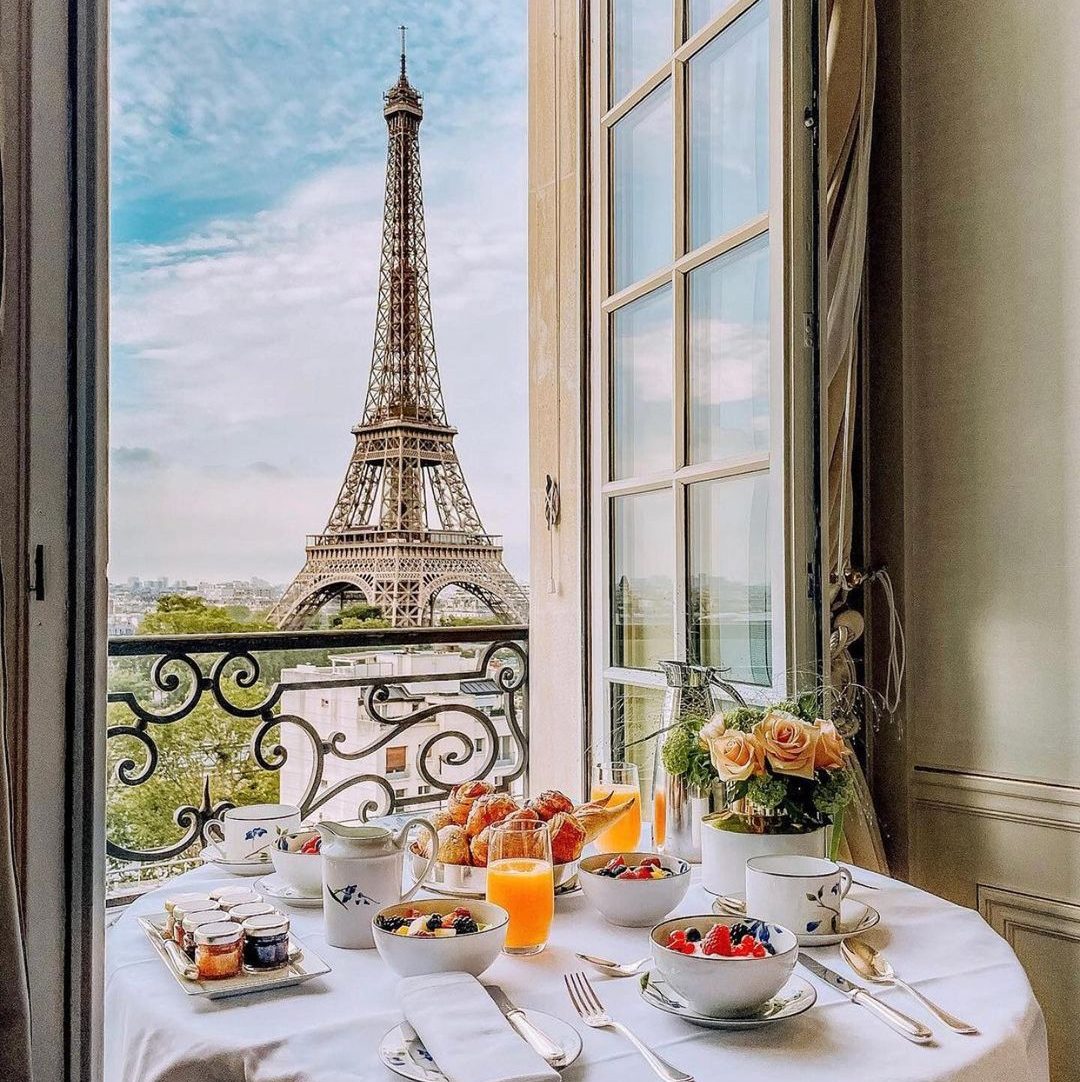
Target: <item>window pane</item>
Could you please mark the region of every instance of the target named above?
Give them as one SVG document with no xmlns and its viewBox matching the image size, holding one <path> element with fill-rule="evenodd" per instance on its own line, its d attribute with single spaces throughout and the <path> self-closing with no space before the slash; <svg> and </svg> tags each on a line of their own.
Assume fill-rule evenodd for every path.
<svg viewBox="0 0 1080 1082">
<path fill-rule="evenodd" d="M 610 717 L 612 760 L 627 761 L 637 764 L 642 795 L 642 819 L 651 822 L 653 763 L 657 741 L 636 742 L 660 728 L 662 708 L 665 694 L 662 688 L 646 688 L 623 684 L 612 684 L 610 688 Z"/>
<path fill-rule="evenodd" d="M 660 67 L 671 54 L 673 41 L 671 0 L 612 0 L 612 104 L 620 100 Z"/>
<path fill-rule="evenodd" d="M 688 303 L 690 318 L 689 364 L 690 368 L 689 439 L 691 460 L 695 463 L 717 461 L 736 454 L 769 450 L 769 260 L 768 238 L 764 235 L 695 269 L 688 278 Z"/>
<path fill-rule="evenodd" d="M 658 660 L 671 658 L 673 651 L 673 497 L 670 489 L 613 498 L 611 502 L 612 554 L 611 613 L 612 664 L 620 667 L 655 668 Z"/>
<path fill-rule="evenodd" d="M 690 548 L 688 559 L 689 654 L 693 661 L 722 668 L 726 679 L 760 685 L 772 684 L 770 587 L 768 534 L 769 474 L 757 474 L 694 484 L 688 489 L 688 536 Z"/>
<path fill-rule="evenodd" d="M 736 227 L 767 209 L 769 181 L 768 101 L 768 9 L 766 0 L 761 0 L 689 61 L 690 248 L 695 248 Z"/>
<path fill-rule="evenodd" d="M 672 367 L 673 334 L 672 290 L 669 284 L 617 310 L 612 317 L 612 475 L 614 479 L 638 476 L 673 467 Z"/>
<path fill-rule="evenodd" d="M 668 79 L 612 127 L 612 155 L 614 278 L 616 291 L 648 275 L 672 260 L 672 214 L 673 184 L 671 86 Z"/>
<path fill-rule="evenodd" d="M 731 5 L 732 0 L 688 0 L 689 18 L 689 28 L 691 36 L 707 25 L 723 11 Z"/>
</svg>

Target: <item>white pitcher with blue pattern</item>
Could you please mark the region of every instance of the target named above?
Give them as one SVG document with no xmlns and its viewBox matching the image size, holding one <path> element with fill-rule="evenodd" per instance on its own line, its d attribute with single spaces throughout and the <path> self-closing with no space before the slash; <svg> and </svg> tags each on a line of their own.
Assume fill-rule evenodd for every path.
<svg viewBox="0 0 1080 1082">
<path fill-rule="evenodd" d="M 413 898 L 432 869 L 438 848 L 438 839 L 434 826 L 425 819 L 417 817 L 406 822 L 397 833 L 376 824 L 350 826 L 329 822 L 316 824 L 321 840 L 324 921 L 327 941 L 330 945 L 345 948 L 370 948 L 374 946 L 372 919 L 381 908 Z M 403 872 L 405 843 L 414 825 L 427 835 L 428 862 L 421 875 L 408 891 L 403 891 Z"/>
</svg>

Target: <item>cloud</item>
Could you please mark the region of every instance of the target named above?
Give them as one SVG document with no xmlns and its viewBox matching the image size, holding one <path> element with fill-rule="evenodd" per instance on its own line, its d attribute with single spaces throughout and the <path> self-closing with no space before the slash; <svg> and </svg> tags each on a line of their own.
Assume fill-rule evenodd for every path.
<svg viewBox="0 0 1080 1082">
<path fill-rule="evenodd" d="M 382 70 L 356 69 L 356 123 L 375 125 L 379 145 L 363 151 L 303 153 L 303 168 L 278 170 L 275 147 L 319 142 L 334 124 L 286 109 L 294 92 L 293 7 L 319 14 L 326 44 L 327 11 L 373 9 L 382 5 L 162 4 L 116 0 L 112 25 L 131 51 L 114 54 L 114 80 L 142 80 L 120 100 L 143 120 L 119 133 L 113 175 L 156 197 L 167 212 L 184 201 L 169 185 L 205 192 L 227 187 L 230 167 L 222 158 L 243 156 L 248 134 L 224 104 L 213 141 L 167 120 L 175 87 L 159 101 L 148 74 L 126 70 L 138 56 L 150 63 L 164 38 L 190 30 L 193 95 L 210 75 L 193 71 L 208 28 L 270 7 L 262 32 L 281 49 L 276 66 L 264 58 L 265 41 L 247 55 L 251 67 L 270 65 L 274 74 L 235 84 L 239 102 L 261 87 L 276 98 L 293 134 L 248 149 L 252 168 L 275 174 L 276 196 L 247 199 L 244 208 L 203 213 L 180 229 L 130 224 L 114 232 L 112 302 L 113 391 L 112 442 L 118 448 L 143 448 L 170 465 L 151 487 L 126 474 L 113 477 L 111 574 L 289 579 L 302 563 L 304 535 L 323 528 L 355 442 L 349 430 L 362 415 L 373 337 L 382 211 L 385 125 L 381 114 Z M 440 39 L 429 29 L 416 64 L 437 45 L 448 59 L 424 90 L 426 114 L 421 134 L 434 323 L 446 404 L 467 479 L 488 531 L 506 534 L 508 564 L 524 578 L 528 565 L 525 141 L 524 58 L 508 58 L 488 40 L 475 39 L 476 8 L 450 3 L 464 21 Z M 520 83 L 496 108 L 497 124 L 462 128 L 459 117 L 482 114 L 491 90 L 466 63 L 477 52 L 488 52 L 496 87 Z M 166 176 L 173 155 L 187 149 L 186 177 Z M 334 75 L 317 69 L 306 78 L 332 96 Z M 118 217 L 139 218 L 121 201 Z M 448 26 L 441 4 L 436 26 Z M 140 26 L 148 40 L 132 41 Z M 148 179 L 141 185 L 136 158 Z"/>
<path fill-rule="evenodd" d="M 114 468 L 124 470 L 137 470 L 142 471 L 159 469 L 162 465 L 161 455 L 147 447 L 138 447 L 116 446 L 111 449 L 111 464 Z"/>
</svg>

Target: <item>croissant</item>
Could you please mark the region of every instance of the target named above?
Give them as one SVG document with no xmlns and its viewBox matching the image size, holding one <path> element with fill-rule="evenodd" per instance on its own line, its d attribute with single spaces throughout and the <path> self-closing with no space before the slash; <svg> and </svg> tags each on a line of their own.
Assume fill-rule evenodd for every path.
<svg viewBox="0 0 1080 1082">
<path fill-rule="evenodd" d="M 584 845 L 593 841 L 625 813 L 638 798 L 634 795 L 616 806 L 611 804 L 614 793 L 612 792 L 603 798 L 576 806 L 572 814 L 585 830 Z"/>
<path fill-rule="evenodd" d="M 579 859 L 585 842 L 585 829 L 575 816 L 566 812 L 559 812 L 547 823 L 551 841 L 552 859 L 555 864 L 569 863 Z"/>
<path fill-rule="evenodd" d="M 475 837 L 486 827 L 503 819 L 519 809 L 519 804 L 507 793 L 493 793 L 476 800 L 469 811 L 466 826 L 467 835 L 471 838 Z"/>
<path fill-rule="evenodd" d="M 561 792 L 554 790 L 543 791 L 537 798 L 529 802 L 529 806 L 536 812 L 540 819 L 548 821 L 560 812 L 570 812 L 574 809 L 572 801 Z"/>
<path fill-rule="evenodd" d="M 472 865 L 478 867 L 486 867 L 488 862 L 488 852 L 491 827 L 487 826 L 475 837 L 471 839 L 469 846 Z"/>
<path fill-rule="evenodd" d="M 482 781 L 474 781 L 461 784 L 450 791 L 448 803 L 448 810 L 454 822 L 461 826 L 465 826 L 472 806 L 475 801 L 493 792 L 493 786 L 489 783 Z"/>
</svg>

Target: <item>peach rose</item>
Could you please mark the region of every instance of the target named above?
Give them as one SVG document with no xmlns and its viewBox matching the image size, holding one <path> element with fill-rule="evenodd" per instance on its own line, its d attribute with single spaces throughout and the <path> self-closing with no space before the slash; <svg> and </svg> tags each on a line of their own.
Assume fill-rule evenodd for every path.
<svg viewBox="0 0 1080 1082">
<path fill-rule="evenodd" d="M 815 769 L 830 770 L 841 769 L 844 765 L 844 758 L 848 753 L 847 746 L 843 738 L 839 735 L 833 722 L 819 719 L 815 724 L 821 733 L 815 749 L 814 764 Z"/>
<path fill-rule="evenodd" d="M 772 710 L 754 727 L 754 734 L 762 748 L 769 764 L 776 773 L 808 778 L 813 778 L 816 748 L 822 733 L 818 728 L 782 711 Z"/>
<path fill-rule="evenodd" d="M 724 729 L 722 718 L 716 717 L 702 729 L 702 736 L 709 749 L 711 760 L 720 780 L 727 782 L 743 781 L 756 774 L 764 774 L 764 756 L 760 745 L 753 735 L 736 729 Z"/>
</svg>

